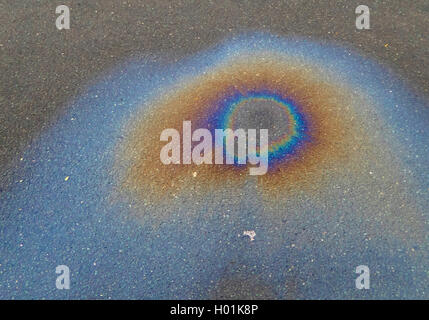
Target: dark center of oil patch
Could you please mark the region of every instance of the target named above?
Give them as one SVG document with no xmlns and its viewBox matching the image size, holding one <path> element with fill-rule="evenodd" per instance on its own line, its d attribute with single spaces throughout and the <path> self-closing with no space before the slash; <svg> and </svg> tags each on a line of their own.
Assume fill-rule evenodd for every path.
<svg viewBox="0 0 429 320">
<path fill-rule="evenodd" d="M 249 100 L 242 102 L 232 117 L 232 123 L 234 123 L 233 130 L 240 129 L 256 129 L 258 135 L 261 129 L 268 129 L 269 145 L 273 141 L 277 141 L 290 134 L 291 130 L 290 126 L 291 126 L 290 120 L 282 107 L 276 102 L 271 100 L 255 99 L 249 99 Z"/>
</svg>

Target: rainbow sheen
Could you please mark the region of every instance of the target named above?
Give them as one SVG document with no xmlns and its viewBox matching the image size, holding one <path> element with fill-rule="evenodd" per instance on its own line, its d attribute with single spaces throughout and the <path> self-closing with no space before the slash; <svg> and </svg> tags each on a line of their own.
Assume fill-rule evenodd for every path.
<svg viewBox="0 0 429 320">
<path fill-rule="evenodd" d="M 227 292 L 251 292 L 251 297 L 272 299 L 427 299 L 429 260 L 428 224 L 429 190 L 429 103 L 411 90 L 403 79 L 369 58 L 339 45 L 302 39 L 287 39 L 270 34 L 250 33 L 223 41 L 214 47 L 183 60 L 138 58 L 125 62 L 83 91 L 57 120 L 18 157 L 14 183 L 1 193 L 0 299 L 206 299 L 224 297 Z M 291 136 L 282 136 L 270 146 L 270 166 L 278 169 L 263 176 L 249 176 L 247 168 L 222 165 L 201 165 L 165 166 L 159 161 L 160 131 L 166 128 L 179 128 L 184 120 L 191 120 L 193 128 L 223 128 L 239 125 L 238 116 L 254 98 L 278 104 L 292 125 Z M 69 265 L 72 277 L 70 290 L 56 290 L 55 285 L 55 267 L 62 264 Z M 356 266 L 367 265 L 371 272 L 371 290 L 356 290 Z M 255 231 L 255 238 L 252 242 L 243 231 Z"/>
<path fill-rule="evenodd" d="M 224 101 L 221 105 L 221 111 L 218 116 L 220 128 L 226 128 L 237 129 L 234 119 L 238 109 L 246 102 L 252 100 L 260 100 L 273 102 L 284 111 L 288 118 L 289 123 L 288 126 L 290 131 L 285 133 L 281 138 L 270 141 L 268 148 L 269 152 L 269 160 L 274 166 L 276 161 L 284 161 L 288 155 L 294 154 L 297 148 L 304 147 L 305 141 L 309 141 L 310 135 L 308 128 L 304 119 L 304 115 L 298 111 L 299 109 L 291 99 L 285 98 L 279 94 L 267 91 L 251 92 L 244 95 L 237 93 Z M 259 148 L 257 148 L 257 155 L 259 155 Z"/>
</svg>

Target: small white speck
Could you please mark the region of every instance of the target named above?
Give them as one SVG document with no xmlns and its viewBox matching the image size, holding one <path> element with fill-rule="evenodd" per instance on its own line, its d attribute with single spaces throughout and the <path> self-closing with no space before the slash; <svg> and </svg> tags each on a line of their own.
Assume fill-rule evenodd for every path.
<svg viewBox="0 0 429 320">
<path fill-rule="evenodd" d="M 254 230 L 248 230 L 250 231 L 245 231 L 244 230 L 243 235 L 246 235 L 250 237 L 250 241 L 254 241 L 254 236 L 255 238 L 256 234 Z"/>
</svg>

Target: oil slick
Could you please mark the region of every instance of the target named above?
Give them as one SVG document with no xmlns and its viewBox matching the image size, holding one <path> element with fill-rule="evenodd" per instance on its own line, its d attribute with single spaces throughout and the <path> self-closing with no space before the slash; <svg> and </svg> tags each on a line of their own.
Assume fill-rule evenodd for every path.
<svg viewBox="0 0 429 320">
<path fill-rule="evenodd" d="M 360 299 L 363 291 L 356 289 L 354 267 L 364 264 L 378 273 L 365 297 L 376 299 L 423 299 L 428 287 L 427 239 L 429 110 L 427 102 L 411 92 L 400 78 L 369 59 L 332 43 L 311 42 L 306 39 L 285 39 L 272 35 L 251 33 L 231 39 L 187 59 L 166 64 L 145 57 L 123 64 L 76 99 L 62 117 L 50 127 L 21 155 L 14 185 L 1 193 L 2 229 L 0 298 L 34 298 L 201 299 L 216 297 L 291 299 Z M 183 121 L 192 121 L 192 128 L 208 128 L 214 140 L 216 129 L 268 129 L 268 168 L 265 175 L 249 175 L 250 164 L 217 165 L 211 164 L 164 165 L 160 160 L 162 129 L 175 128 L 183 137 Z M 70 290 L 55 290 L 53 273 L 56 266 L 65 263 L 80 274 L 73 276 Z M 254 242 L 242 237 L 243 230 L 258 232 Z"/>
</svg>

